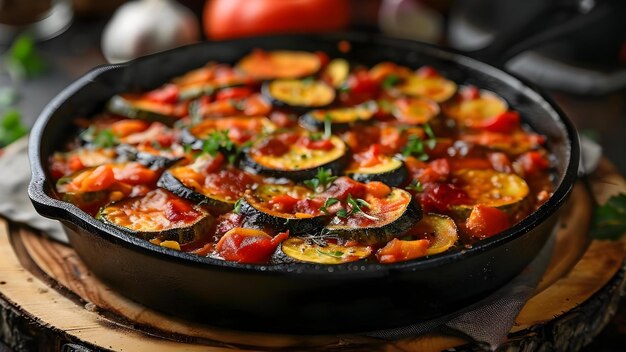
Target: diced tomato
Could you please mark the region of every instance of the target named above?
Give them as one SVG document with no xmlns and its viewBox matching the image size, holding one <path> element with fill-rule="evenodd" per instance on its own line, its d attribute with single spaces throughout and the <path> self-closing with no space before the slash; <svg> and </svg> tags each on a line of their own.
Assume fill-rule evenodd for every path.
<svg viewBox="0 0 626 352">
<path fill-rule="evenodd" d="M 279 111 L 273 111 L 270 115 L 270 120 L 280 128 L 284 128 L 289 127 L 294 125 L 294 121 L 289 117 L 289 115 L 283 112 Z"/>
<path fill-rule="evenodd" d="M 490 161 L 484 158 L 472 157 L 464 157 L 460 158 L 451 158 L 450 163 L 453 170 L 470 169 L 491 169 L 492 165 Z"/>
<path fill-rule="evenodd" d="M 165 213 L 167 219 L 173 222 L 187 222 L 191 221 L 196 218 L 200 214 L 196 211 L 195 211 L 190 203 L 184 199 L 171 197 L 167 202 Z"/>
<path fill-rule="evenodd" d="M 75 178 L 68 186 L 68 191 L 94 192 L 104 190 L 108 188 L 115 183 L 115 176 L 111 165 L 102 165 L 92 170 L 83 172 Z"/>
<path fill-rule="evenodd" d="M 366 184 L 365 183 L 366 191 L 367 193 L 372 195 L 377 198 L 383 198 L 390 194 L 391 192 L 391 188 L 387 185 L 381 182 L 375 181 L 373 181 Z"/>
<path fill-rule="evenodd" d="M 332 184 L 329 188 L 319 195 L 323 198 L 336 198 L 340 200 L 345 200 L 349 194 L 354 198 L 362 198 L 364 194 L 366 189 L 365 184 L 355 181 L 350 178 L 346 177 L 338 177 Z"/>
<path fill-rule="evenodd" d="M 520 117 L 518 112 L 514 111 L 507 111 L 483 121 L 472 126 L 474 127 L 492 132 L 509 133 L 516 129 L 520 128 Z"/>
<path fill-rule="evenodd" d="M 211 158 L 210 162 L 206 165 L 205 170 L 206 173 L 212 173 L 220 169 L 225 159 L 223 154 L 222 153 L 218 153 L 213 157 Z"/>
<path fill-rule="evenodd" d="M 249 96 L 253 93 L 251 89 L 247 87 L 234 87 L 230 88 L 225 88 L 218 91 L 215 96 L 215 100 L 236 99 L 241 99 L 245 98 Z"/>
<path fill-rule="evenodd" d="M 494 235 L 506 229 L 511 225 L 508 214 L 496 208 L 490 207 L 480 204 L 475 206 L 466 222 L 466 227 L 469 234 L 473 237 L 480 239 L 486 238 Z"/>
<path fill-rule="evenodd" d="M 222 237 L 226 233 L 234 228 L 242 226 L 245 216 L 241 214 L 237 214 L 233 212 L 229 212 L 220 216 L 217 221 L 215 232 L 216 240 Z"/>
<path fill-rule="evenodd" d="M 240 198 L 247 188 L 256 182 L 255 176 L 236 168 L 228 168 L 224 170 L 206 175 L 204 182 L 205 186 L 213 191 L 217 196 L 229 197 L 232 199 Z"/>
<path fill-rule="evenodd" d="M 267 262 L 279 244 L 288 237 L 288 233 L 281 233 L 273 238 L 263 231 L 254 229 L 238 228 L 234 228 L 226 233 L 219 241 L 216 246 L 216 252 L 226 260 L 242 263 L 262 263 Z"/>
<path fill-rule="evenodd" d="M 244 105 L 243 113 L 247 116 L 263 116 L 267 115 L 271 111 L 272 105 L 264 98 L 259 94 L 253 94 L 245 100 Z"/>
<path fill-rule="evenodd" d="M 320 59 L 321 67 L 325 67 L 329 62 L 330 61 L 329 57 L 325 52 L 321 51 L 317 51 L 313 53 L 318 57 L 319 61 Z"/>
<path fill-rule="evenodd" d="M 362 167 L 370 167 L 376 165 L 380 163 L 380 158 L 382 155 L 382 146 L 379 144 L 372 144 L 365 152 L 354 154 L 354 160 Z"/>
<path fill-rule="evenodd" d="M 159 175 L 156 171 L 148 168 L 140 164 L 136 163 L 128 163 L 121 168 L 117 168 L 113 169 L 114 175 L 115 180 L 121 182 L 132 185 L 147 184 L 151 184 L 155 183 Z"/>
<path fill-rule="evenodd" d="M 347 95 L 347 103 L 352 104 L 357 104 L 372 99 L 376 97 L 380 88 L 378 83 L 369 76 L 368 71 L 364 70 L 359 70 L 349 75 L 346 82 L 348 90 Z"/>
<path fill-rule="evenodd" d="M 509 158 L 505 153 L 499 152 L 488 153 L 488 159 L 493 169 L 500 172 L 505 172 L 509 173 L 513 171 L 511 162 Z"/>
<path fill-rule="evenodd" d="M 287 194 L 283 194 L 272 197 L 268 203 L 272 206 L 273 210 L 283 213 L 292 213 L 295 207 L 299 200 Z"/>
<path fill-rule="evenodd" d="M 425 256 L 430 243 L 425 239 L 407 241 L 394 238 L 376 253 L 376 256 L 379 262 L 385 264 L 400 262 Z"/>
<path fill-rule="evenodd" d="M 178 102 L 179 96 L 179 88 L 174 84 L 166 84 L 159 88 L 152 91 L 146 93 L 145 96 L 146 99 L 156 102 L 168 104 L 173 104 Z"/>
<path fill-rule="evenodd" d="M 290 145 L 284 142 L 278 138 L 269 138 L 262 141 L 255 149 L 255 151 L 262 155 L 273 156 L 280 156 L 286 154 L 290 149 Z"/>
<path fill-rule="evenodd" d="M 418 76 L 425 78 L 429 78 L 436 77 L 440 76 L 439 72 L 434 68 L 431 66 L 426 65 L 421 67 L 416 71 L 416 72 Z"/>
<path fill-rule="evenodd" d="M 118 121 L 111 124 L 111 130 L 115 136 L 122 138 L 130 135 L 136 133 L 142 132 L 146 130 L 150 127 L 150 123 L 146 121 L 137 119 L 127 119 Z"/>
<path fill-rule="evenodd" d="M 71 155 L 67 161 L 67 166 L 71 173 L 72 172 L 76 172 L 81 170 L 85 168 L 85 167 L 80 158 L 78 155 Z"/>
<path fill-rule="evenodd" d="M 470 202 L 470 199 L 466 192 L 459 188 L 451 184 L 445 183 L 426 183 L 423 187 L 423 191 L 418 196 L 423 209 L 426 212 L 435 211 L 444 213 L 448 211 L 451 205 L 456 205 Z"/>
<path fill-rule="evenodd" d="M 302 214 L 306 214 L 315 215 L 320 213 L 320 208 L 324 205 L 325 200 L 318 198 L 305 198 L 298 201 L 293 210 L 293 212 Z"/>
<path fill-rule="evenodd" d="M 521 164 L 526 175 L 531 175 L 549 168 L 549 162 L 540 152 L 536 151 L 530 151 L 521 155 L 516 161 Z"/>
<path fill-rule="evenodd" d="M 326 139 L 312 140 L 307 137 L 303 137 L 305 138 L 300 139 L 300 143 L 305 147 L 309 149 L 316 150 L 323 150 L 328 151 L 333 149 L 334 148 L 334 144 L 332 143 L 330 139 Z"/>
<path fill-rule="evenodd" d="M 430 162 L 429 163 L 429 167 L 435 172 L 442 177 L 448 177 L 448 176 L 450 172 L 450 165 L 448 159 L 444 158 L 440 158 L 442 159 L 436 159 Z"/>
<path fill-rule="evenodd" d="M 460 95 L 463 100 L 471 100 L 478 99 L 480 96 L 480 90 L 475 86 L 471 85 L 466 87 L 460 91 Z"/>
</svg>

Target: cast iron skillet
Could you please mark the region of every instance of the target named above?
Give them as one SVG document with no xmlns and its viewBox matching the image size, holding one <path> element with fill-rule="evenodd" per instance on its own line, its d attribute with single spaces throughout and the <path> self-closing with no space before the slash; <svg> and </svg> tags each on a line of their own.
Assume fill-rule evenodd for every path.
<svg viewBox="0 0 626 352">
<path fill-rule="evenodd" d="M 65 225 L 71 244 L 86 264 L 102 280 L 125 296 L 160 311 L 214 325 L 247 330 L 298 333 L 334 333 L 359 332 L 398 327 L 444 315 L 474 302 L 492 292 L 516 275 L 536 256 L 555 224 L 557 211 L 566 198 L 576 178 L 579 150 L 576 132 L 562 112 L 548 99 L 518 79 L 494 67 L 440 48 L 408 41 L 361 34 L 331 34 L 308 36 L 276 36 L 197 44 L 142 58 L 126 64 L 102 66 L 91 71 L 60 93 L 43 111 L 31 132 L 29 152 L 33 174 L 29 189 L 29 195 L 35 207 L 42 215 L 59 220 Z M 275 265 L 247 265 L 210 259 L 163 248 L 125 234 L 96 220 L 73 205 L 56 199 L 47 164 L 48 157 L 62 145 L 74 130 L 72 120 L 78 116 L 90 116 L 101 109 L 108 98 L 118 92 L 156 88 L 165 81 L 211 60 L 234 63 L 253 48 L 325 51 L 332 57 L 340 57 L 370 65 L 387 59 L 415 68 L 425 64 L 432 65 L 449 78 L 461 84 L 473 84 L 496 92 L 505 98 L 533 129 L 547 136 L 556 169 L 554 196 L 537 211 L 504 233 L 476 244 L 471 248 L 449 252 L 423 259 L 388 265 L 355 263 L 330 266 L 307 264 Z M 348 54 L 339 53 L 336 43 L 348 39 L 352 48 Z"/>
</svg>

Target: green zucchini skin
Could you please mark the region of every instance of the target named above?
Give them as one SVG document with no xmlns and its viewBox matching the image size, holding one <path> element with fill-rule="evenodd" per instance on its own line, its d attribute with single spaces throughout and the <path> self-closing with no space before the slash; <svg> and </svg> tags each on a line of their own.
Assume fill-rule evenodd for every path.
<svg viewBox="0 0 626 352">
<path fill-rule="evenodd" d="M 223 213 L 232 210 L 234 206 L 234 202 L 230 202 L 215 198 L 210 197 L 190 188 L 185 185 L 171 173 L 169 171 L 165 171 L 161 176 L 157 182 L 157 186 L 167 190 L 180 197 L 188 200 L 196 204 L 202 204 L 215 213 Z"/>
<path fill-rule="evenodd" d="M 382 182 L 391 187 L 397 187 L 404 184 L 408 177 L 408 171 L 403 162 L 397 168 L 385 172 L 377 173 L 361 173 L 357 172 L 351 173 L 347 173 L 348 176 L 357 181 L 365 183 L 369 182 L 376 181 Z"/>
<path fill-rule="evenodd" d="M 319 168 L 328 169 L 332 172 L 333 175 L 340 175 L 344 169 L 348 162 L 348 156 L 345 154 L 341 157 L 326 164 L 310 168 L 298 170 L 279 170 L 266 167 L 257 163 L 245 153 L 241 159 L 240 165 L 241 167 L 249 170 L 254 173 L 276 178 L 286 178 L 297 182 L 315 178 Z"/>
<path fill-rule="evenodd" d="M 127 117 L 152 121 L 157 121 L 171 127 L 178 119 L 177 117 L 163 114 L 157 112 L 139 108 L 133 105 L 130 101 L 119 95 L 116 95 L 111 98 L 107 104 L 107 110 L 113 113 Z"/>
<path fill-rule="evenodd" d="M 291 235 L 314 233 L 319 232 L 324 226 L 328 216 L 323 215 L 309 218 L 287 218 L 279 216 L 276 214 L 271 214 L 261 209 L 252 205 L 253 202 L 248 195 L 245 195 L 241 204 L 240 213 L 244 215 L 244 227 L 261 228 L 265 228 L 269 227 L 278 231 L 284 231 L 289 230 Z"/>
<path fill-rule="evenodd" d="M 112 203 L 102 208 L 95 217 L 97 219 L 130 235 L 141 238 L 145 240 L 158 239 L 162 241 L 171 240 L 176 241 L 181 244 L 190 243 L 203 237 L 210 232 L 214 225 L 215 219 L 209 212 L 199 207 L 195 208 L 204 214 L 192 224 L 188 226 L 157 231 L 138 231 L 122 226 L 116 224 L 109 219 L 107 210 L 125 202 L 131 202 L 137 200 L 137 198 L 129 198 L 124 200 Z"/>
<path fill-rule="evenodd" d="M 402 213 L 393 221 L 381 226 L 359 227 L 332 225 L 325 226 L 323 233 L 329 236 L 333 236 L 348 240 L 354 240 L 360 243 L 372 245 L 383 244 L 397 237 L 401 236 L 410 229 L 422 218 L 423 214 L 421 206 L 415 201 L 411 199 Z"/>
<path fill-rule="evenodd" d="M 273 106 L 280 107 L 288 107 L 300 112 L 305 112 L 312 109 L 319 109 L 327 107 L 332 104 L 335 100 L 336 96 L 336 92 L 332 87 L 328 86 L 329 90 L 332 90 L 332 99 L 328 99 L 328 101 L 322 104 L 313 105 L 307 104 L 295 105 L 297 104 L 291 104 L 283 100 L 276 97 L 271 91 L 271 86 L 281 80 L 277 80 L 273 81 L 265 81 L 261 87 L 261 93 L 264 97 L 270 101 Z M 323 84 L 325 83 L 319 82 L 315 82 L 315 84 Z"/>
<path fill-rule="evenodd" d="M 171 166 L 183 158 L 169 157 L 163 156 L 137 150 L 136 148 L 130 145 L 125 144 L 117 145 L 116 151 L 118 155 L 128 161 L 135 161 L 143 165 L 155 170 L 159 170 L 167 168 Z"/>
<path fill-rule="evenodd" d="M 270 264 L 281 264 L 304 263 L 323 264 L 327 265 L 338 264 L 353 262 L 365 262 L 367 257 L 369 257 L 373 252 L 370 246 L 349 247 L 336 244 L 331 244 L 321 238 L 305 237 L 290 237 L 279 245 L 270 260 Z M 347 258 L 342 255 L 350 253 L 351 258 Z M 288 253 L 297 253 L 298 258 Z"/>
</svg>

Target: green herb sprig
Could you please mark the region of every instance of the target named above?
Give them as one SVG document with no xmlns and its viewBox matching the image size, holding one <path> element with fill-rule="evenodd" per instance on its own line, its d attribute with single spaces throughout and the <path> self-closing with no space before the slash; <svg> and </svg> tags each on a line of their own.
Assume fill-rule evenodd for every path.
<svg viewBox="0 0 626 352">
<path fill-rule="evenodd" d="M 345 202 L 350 205 L 351 209 L 349 210 L 343 208 L 338 211 L 336 215 L 341 218 L 346 218 L 352 215 L 359 214 L 364 217 L 374 221 L 380 220 L 378 218 L 368 214 L 363 211 L 363 208 L 371 208 L 371 205 L 366 201 L 362 199 L 358 198 L 353 198 L 349 193 Z"/>
<path fill-rule="evenodd" d="M 389 75 L 383 80 L 382 85 L 383 89 L 388 90 L 394 87 L 400 81 L 400 77 L 394 74 L 390 74 L 392 75 Z"/>
<path fill-rule="evenodd" d="M 416 180 L 415 180 L 405 188 L 408 190 L 412 190 L 419 193 L 424 191 L 424 188 L 420 181 Z"/>
<path fill-rule="evenodd" d="M 120 143 L 117 137 L 110 128 L 99 130 L 93 125 L 92 125 L 81 133 L 81 138 L 85 141 L 91 144 L 96 147 L 101 148 L 111 148 Z"/>
<path fill-rule="evenodd" d="M 593 237 L 599 239 L 619 240 L 626 232 L 626 194 L 621 193 L 621 194 L 613 196 L 603 205 L 597 208 L 594 214 L 592 231 L 591 232 Z"/>
<path fill-rule="evenodd" d="M 402 153 L 405 157 L 409 156 L 413 156 L 420 160 L 425 161 L 429 159 L 429 156 L 426 152 L 426 147 L 431 149 L 435 148 L 437 142 L 436 137 L 430 125 L 425 124 L 423 128 L 428 139 L 424 140 L 419 137 L 415 135 L 409 135 L 407 143 Z"/>
<path fill-rule="evenodd" d="M 318 168 L 317 173 L 315 178 L 308 180 L 303 182 L 305 186 L 316 192 L 320 192 L 326 189 L 332 182 L 338 178 L 337 176 L 333 176 L 331 169 Z"/>
</svg>

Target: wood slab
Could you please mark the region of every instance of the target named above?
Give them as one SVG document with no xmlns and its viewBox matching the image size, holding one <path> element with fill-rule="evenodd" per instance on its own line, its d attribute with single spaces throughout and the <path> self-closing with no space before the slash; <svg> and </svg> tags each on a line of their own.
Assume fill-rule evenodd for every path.
<svg viewBox="0 0 626 352">
<path fill-rule="evenodd" d="M 452 348 L 459 350 L 476 350 L 482 348 L 462 337 L 435 333 L 390 342 L 366 337 L 351 335 L 303 336 L 238 332 L 189 322 L 153 311 L 116 293 L 91 274 L 71 247 L 53 241 L 31 229 L 0 219 L 0 339 L 16 351 L 51 350 L 109 349 L 119 351 L 176 351 L 290 350 L 329 350 L 436 351 Z M 588 235 L 594 201 L 589 191 L 602 203 L 611 195 L 626 191 L 626 183 L 609 162 L 603 159 L 598 171 L 588 179 L 589 183 L 579 182 L 563 210 L 558 227 L 554 255 L 534 295 L 522 309 L 507 340 L 499 349 L 529 351 L 543 348 L 576 350 L 588 343 L 602 329 L 614 311 L 625 282 L 623 263 L 626 257 L 626 246 L 621 242 L 590 240 Z"/>
</svg>

